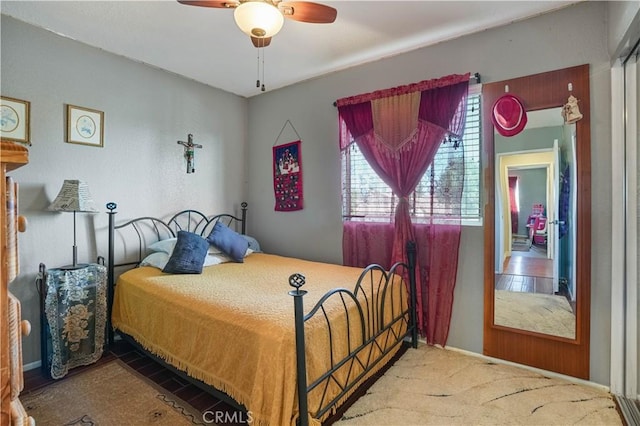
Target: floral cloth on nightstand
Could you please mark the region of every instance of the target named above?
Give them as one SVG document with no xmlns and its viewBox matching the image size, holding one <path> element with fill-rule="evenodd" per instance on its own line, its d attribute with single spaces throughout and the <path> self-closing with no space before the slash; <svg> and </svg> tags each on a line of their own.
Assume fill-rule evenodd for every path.
<svg viewBox="0 0 640 426">
<path fill-rule="evenodd" d="M 70 270 L 60 269 L 50 269 L 47 273 L 47 292 L 45 302 L 45 311 L 50 331 L 52 354 L 50 355 L 51 377 L 57 379 L 65 376 L 70 368 L 95 362 L 102 356 L 105 338 L 106 314 L 106 267 L 98 264 L 90 264 L 79 269 Z"/>
</svg>

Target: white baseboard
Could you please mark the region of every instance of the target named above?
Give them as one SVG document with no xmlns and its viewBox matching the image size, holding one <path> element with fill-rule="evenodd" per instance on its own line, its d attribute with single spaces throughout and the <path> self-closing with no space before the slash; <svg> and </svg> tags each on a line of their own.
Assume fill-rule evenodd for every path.
<svg viewBox="0 0 640 426">
<path fill-rule="evenodd" d="M 467 355 L 479 358 L 496 363 L 504 364 L 529 370 L 545 376 L 569 381 L 573 383 L 585 385 L 600 389 L 606 392 L 610 392 L 610 387 L 590 381 L 542 369 L 491 357 L 481 354 L 449 346 L 446 346 L 445 349 L 461 353 Z"/>
<path fill-rule="evenodd" d="M 40 368 L 42 364 L 40 360 L 38 361 L 37 361 L 26 364 L 23 365 L 23 371 L 27 371 L 32 370 L 38 368 Z"/>
<path fill-rule="evenodd" d="M 42 364 L 41 360 L 39 360 L 27 364 L 23 364 L 23 371 L 29 371 L 34 369 L 39 368 L 43 365 Z M 122 339 L 120 335 L 116 334 L 114 337 L 114 341 L 118 341 Z"/>
</svg>

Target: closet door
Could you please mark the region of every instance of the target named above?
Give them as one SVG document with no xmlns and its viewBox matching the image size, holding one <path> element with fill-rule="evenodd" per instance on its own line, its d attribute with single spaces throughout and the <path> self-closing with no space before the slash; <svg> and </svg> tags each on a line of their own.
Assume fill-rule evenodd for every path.
<svg viewBox="0 0 640 426">
<path fill-rule="evenodd" d="M 640 272 L 640 173 L 637 168 L 640 163 L 640 65 L 638 61 L 640 53 L 640 39 L 635 46 L 635 50 L 629 55 L 624 64 L 625 98 L 625 144 L 634 147 L 635 153 L 635 162 L 632 170 L 635 174 L 635 205 L 629 207 L 628 221 L 633 223 L 634 233 L 632 242 L 634 246 L 630 253 L 634 257 L 627 260 L 628 268 L 633 270 L 627 272 L 631 279 L 627 284 L 625 291 L 626 295 L 625 344 L 626 349 L 625 360 L 625 369 L 627 377 L 625 381 L 625 395 L 632 398 L 637 398 L 640 379 L 640 372 L 637 368 L 640 364 L 640 351 L 638 351 L 638 345 L 640 341 L 640 331 L 638 327 L 640 320 L 640 301 L 638 291 Z"/>
<path fill-rule="evenodd" d="M 621 190 L 615 191 L 612 197 L 613 204 L 612 231 L 612 265 L 611 360 L 611 392 L 620 397 L 619 402 L 624 415 L 635 411 L 640 419 L 637 406 L 630 401 L 638 398 L 640 378 L 640 352 L 638 348 L 640 333 L 638 326 L 640 322 L 640 302 L 638 288 L 640 281 L 640 174 L 638 167 L 640 163 L 640 67 L 638 63 L 640 48 L 640 39 L 636 39 L 629 50 L 612 69 L 613 114 L 612 119 L 612 186 Z"/>
</svg>

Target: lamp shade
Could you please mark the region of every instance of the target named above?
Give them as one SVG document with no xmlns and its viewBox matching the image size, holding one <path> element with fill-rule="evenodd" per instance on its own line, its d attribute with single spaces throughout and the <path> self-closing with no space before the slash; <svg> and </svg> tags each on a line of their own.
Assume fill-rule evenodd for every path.
<svg viewBox="0 0 640 426">
<path fill-rule="evenodd" d="M 250 36 L 260 38 L 272 37 L 280 31 L 284 22 L 284 18 L 282 14 L 275 6 L 259 1 L 250 1 L 241 4 L 235 8 L 234 14 L 234 18 L 239 28 L 245 33 Z"/>
<path fill-rule="evenodd" d="M 47 209 L 51 211 L 76 212 L 99 212 L 89 192 L 88 186 L 85 182 L 78 180 L 64 180 L 63 185 L 55 199 Z"/>
</svg>

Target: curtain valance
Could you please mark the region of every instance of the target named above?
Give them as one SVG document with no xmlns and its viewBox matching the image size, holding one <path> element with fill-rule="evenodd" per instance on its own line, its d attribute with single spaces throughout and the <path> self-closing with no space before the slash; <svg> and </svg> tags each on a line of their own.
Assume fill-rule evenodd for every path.
<svg viewBox="0 0 640 426">
<path fill-rule="evenodd" d="M 466 112 L 466 98 L 468 89 L 469 73 L 462 75 L 451 75 L 440 78 L 340 99 L 336 102 L 341 120 L 340 137 L 340 150 L 345 149 L 355 140 L 371 132 L 377 142 L 385 146 L 389 153 L 395 153 L 416 139 L 416 134 L 423 128 L 428 127 L 433 132 L 452 135 L 459 139 L 462 135 Z"/>
<path fill-rule="evenodd" d="M 463 75 L 455 74 L 429 80 L 425 80 L 415 83 L 374 91 L 369 93 L 352 96 L 339 99 L 335 102 L 337 107 L 356 104 L 386 97 L 400 95 L 415 92 L 420 92 L 441 87 L 444 87 L 464 81 L 468 82 L 470 77 L 470 72 Z"/>
</svg>

